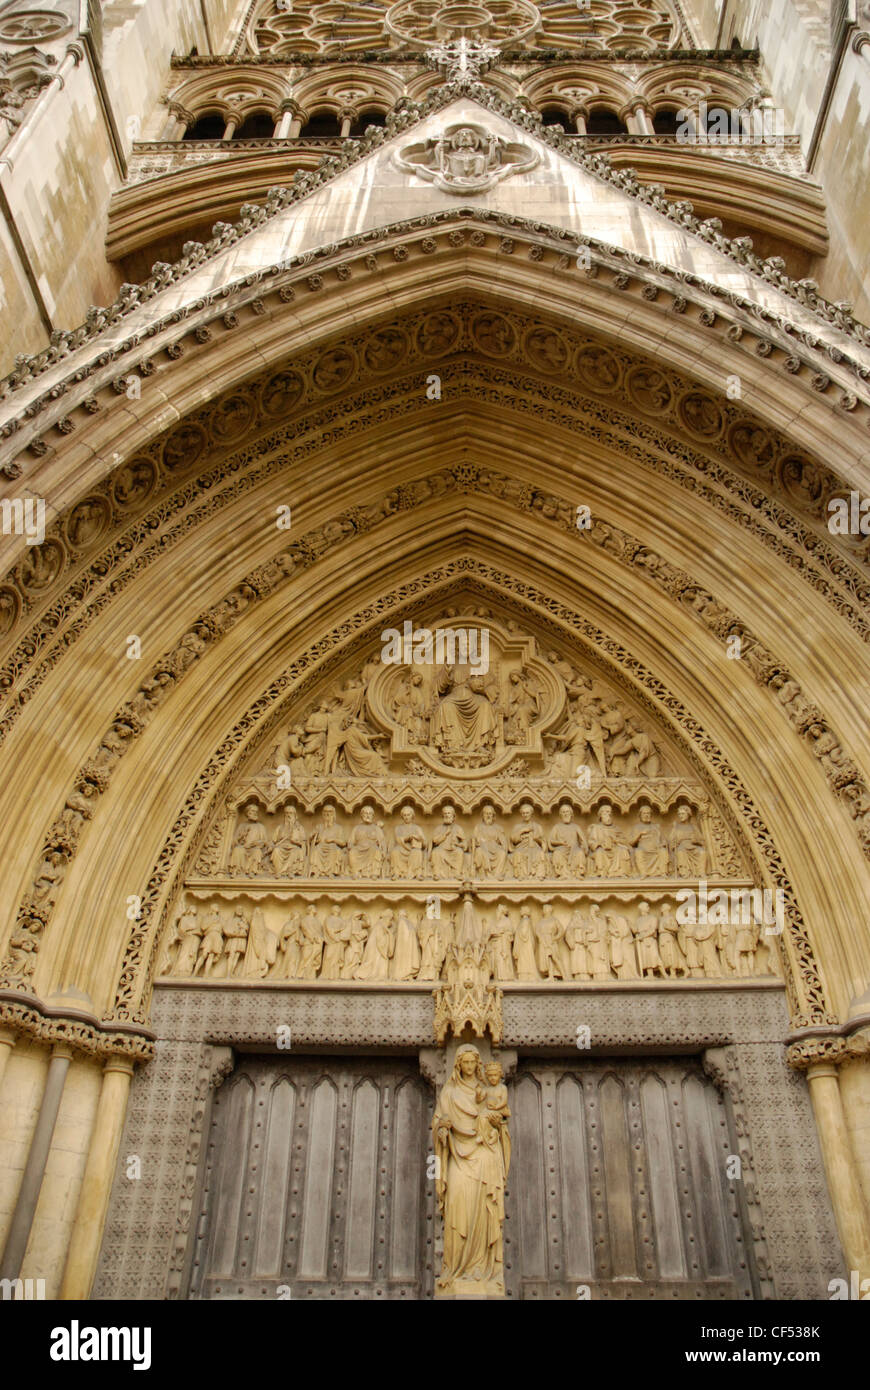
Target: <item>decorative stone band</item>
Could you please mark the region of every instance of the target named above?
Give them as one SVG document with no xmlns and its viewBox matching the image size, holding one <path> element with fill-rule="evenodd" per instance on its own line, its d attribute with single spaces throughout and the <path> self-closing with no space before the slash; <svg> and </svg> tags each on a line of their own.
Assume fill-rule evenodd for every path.
<svg viewBox="0 0 870 1390">
<path fill-rule="evenodd" d="M 870 1057 L 870 1015 L 861 1015 L 838 1025 L 831 1025 L 821 1028 L 800 1029 L 786 1038 L 788 1062 L 796 1070 L 805 1070 L 819 1063 L 831 1063 L 835 1065 Z"/>
<path fill-rule="evenodd" d="M 95 1017 L 82 1012 L 52 1009 L 32 995 L 23 995 L 0 989 L 0 1027 L 13 1034 L 47 1046 L 64 1043 L 83 1056 L 105 1060 L 114 1057 L 140 1062 L 149 1062 L 155 1053 L 155 1034 L 145 1027 L 116 1023 L 106 1026 Z"/>
</svg>

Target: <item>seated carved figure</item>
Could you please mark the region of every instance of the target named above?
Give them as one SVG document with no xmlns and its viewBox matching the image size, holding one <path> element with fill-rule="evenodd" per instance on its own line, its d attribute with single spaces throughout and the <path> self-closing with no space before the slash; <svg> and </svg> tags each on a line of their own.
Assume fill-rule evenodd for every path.
<svg viewBox="0 0 870 1390">
<path fill-rule="evenodd" d="M 544 846 L 544 833 L 541 825 L 533 819 L 534 809 L 530 802 L 523 802 L 520 807 L 520 820 L 516 822 L 509 836 L 511 866 L 515 878 L 543 878 L 546 874 L 546 858 Z"/>
<path fill-rule="evenodd" d="M 482 817 L 475 827 L 472 840 L 472 867 L 476 876 L 486 879 L 504 879 L 506 870 L 508 845 L 507 837 L 503 829 L 496 822 L 494 808 L 490 805 L 485 805 L 482 810 Z"/>
<path fill-rule="evenodd" d="M 401 820 L 394 833 L 395 844 L 390 854 L 390 864 L 393 877 L 399 879 L 415 879 L 423 876 L 424 858 L 427 842 L 422 829 L 415 823 L 413 806 L 404 806 L 400 812 Z"/>
<path fill-rule="evenodd" d="M 230 872 L 234 874 L 255 875 L 262 872 L 269 846 L 267 829 L 259 820 L 260 811 L 256 803 L 252 802 L 245 807 L 243 820 L 236 831 L 230 856 Z"/>
<path fill-rule="evenodd" d="M 691 808 L 684 803 L 678 807 L 676 824 L 672 828 L 669 840 L 669 846 L 674 858 L 674 866 L 678 876 L 688 878 L 703 877 L 707 870 L 707 854 L 702 833 L 693 818 Z"/>
<path fill-rule="evenodd" d="M 600 807 L 598 820 L 590 827 L 588 838 L 596 876 L 601 877 L 625 877 L 630 875 L 632 871 L 630 851 L 623 838 L 622 831 L 613 824 L 611 806 L 606 803 Z"/>
<path fill-rule="evenodd" d="M 559 807 L 559 820 L 550 832 L 548 839 L 548 847 L 550 851 L 553 874 L 558 878 L 577 878 L 586 876 L 588 846 L 583 830 L 573 822 L 573 807 L 566 801 Z"/>
<path fill-rule="evenodd" d="M 437 878 L 462 878 L 468 844 L 465 832 L 456 823 L 454 806 L 449 805 L 444 807 L 441 825 L 436 828 L 433 834 L 430 861 L 432 873 Z"/>
<path fill-rule="evenodd" d="M 304 828 L 298 820 L 296 810 L 292 804 L 285 808 L 283 821 L 276 831 L 272 841 L 271 860 L 272 867 L 276 876 L 298 876 L 304 873 L 307 842 L 307 836 Z"/>
<path fill-rule="evenodd" d="M 326 804 L 323 809 L 321 824 L 315 829 L 311 840 L 310 869 L 312 875 L 334 877 L 340 876 L 344 870 L 345 852 L 347 837 L 342 827 L 337 825 L 335 807 Z"/>
<path fill-rule="evenodd" d="M 629 842 L 635 849 L 635 862 L 637 873 L 644 877 L 663 877 L 668 875 L 669 869 L 668 849 L 660 825 L 653 822 L 652 808 L 645 804 L 640 807 L 638 823 L 629 837 Z"/>
<path fill-rule="evenodd" d="M 360 814 L 360 823 L 352 828 L 348 841 L 348 864 L 351 874 L 361 877 L 376 878 L 381 877 L 386 858 L 387 850 L 386 838 L 380 825 L 375 823 L 374 810 L 371 806 L 362 806 Z"/>
</svg>

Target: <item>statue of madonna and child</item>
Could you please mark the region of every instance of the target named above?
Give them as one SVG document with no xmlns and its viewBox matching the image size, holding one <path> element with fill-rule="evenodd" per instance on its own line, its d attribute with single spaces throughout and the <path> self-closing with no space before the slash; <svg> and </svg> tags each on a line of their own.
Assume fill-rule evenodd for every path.
<svg viewBox="0 0 870 1390">
<path fill-rule="evenodd" d="M 504 1298 L 503 1236 L 504 1196 L 511 1155 L 508 1099 L 501 1066 L 496 1060 L 484 1064 L 475 1045 L 463 1045 L 457 1050 L 451 1075 L 440 1094 L 433 1119 L 434 1150 L 436 1157 L 436 1192 L 443 1219 L 444 1245 L 442 1272 L 437 1285 L 437 1296 L 464 1298 Z"/>
</svg>

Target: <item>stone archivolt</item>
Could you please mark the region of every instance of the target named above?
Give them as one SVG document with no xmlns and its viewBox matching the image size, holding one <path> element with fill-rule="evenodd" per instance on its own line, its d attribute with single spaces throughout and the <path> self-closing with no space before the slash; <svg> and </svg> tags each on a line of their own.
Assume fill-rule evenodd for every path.
<svg viewBox="0 0 870 1390">
<path fill-rule="evenodd" d="M 259 576 L 256 584 L 242 583 L 186 634 L 178 648 L 146 679 L 133 701 L 121 711 L 90 762 L 84 766 L 44 846 L 35 870 L 32 889 L 20 908 L 4 973 L 6 981 L 25 980 L 34 972 L 35 955 L 68 864 L 75 851 L 92 799 L 106 787 L 110 771 L 178 678 L 205 650 L 207 645 L 266 591 L 297 568 L 297 561 L 311 560 L 322 551 L 322 544 L 311 550 L 293 548 L 271 574 Z M 648 549 L 632 547 L 615 527 L 595 527 L 590 538 L 626 558 L 634 550 L 633 558 L 650 578 L 668 588 L 677 581 L 676 593 L 721 637 L 738 633 L 746 642 L 746 658 L 757 679 L 773 685 L 785 707 L 803 733 L 815 741 L 817 753 L 828 778 L 858 816 L 867 817 L 866 796 L 853 766 L 844 756 L 835 738 L 822 722 L 820 713 L 809 706 L 783 666 L 775 662 L 715 600 Z M 548 507 L 568 526 L 573 520 L 570 506 L 544 497 L 543 506 Z M 349 520 L 346 529 L 337 521 L 328 526 L 332 542 L 355 530 Z M 375 748 L 364 749 L 376 776 L 381 771 Z M 347 737 L 342 746 L 346 759 Z"/>
<path fill-rule="evenodd" d="M 65 828 L 80 833 L 87 818 L 84 807 L 105 788 L 112 768 L 160 703 L 159 687 L 172 688 L 173 671 L 155 670 L 133 699 L 142 709 L 126 709 L 105 736 L 94 758 L 83 767 L 71 795 L 82 803 L 77 805 L 68 797 L 61 814 L 71 825 L 55 827 L 34 868 L 33 886 L 13 937 L 6 977 L 20 982 L 32 973 L 34 955 L 53 907 L 64 872 L 77 846 L 77 834 L 69 845 L 61 836 Z M 154 453 L 136 461 L 147 466 L 121 478 L 119 496 L 151 497 L 149 479 L 162 469 L 179 478 L 206 458 L 211 448 L 228 447 L 256 424 L 257 406 L 246 401 L 244 388 L 237 388 L 219 401 L 214 423 L 185 422 L 164 439 Z M 747 662 L 758 680 L 779 690 L 790 719 L 812 743 L 825 771 L 862 826 L 867 826 L 868 799 L 838 741 L 782 665 L 750 643 L 747 650 L 756 657 Z M 690 601 L 692 609 L 711 631 L 724 638 L 732 618 L 708 591 L 614 527 L 603 521 L 592 530 L 589 539 L 643 572 L 667 592 Z M 283 555 L 242 584 L 190 629 L 180 650 L 167 654 L 163 661 L 178 665 L 182 673 L 204 648 L 236 618 L 289 573 Z M 461 469 L 460 486 L 489 490 L 494 478 L 496 495 L 568 528 L 572 525 L 571 504 L 525 485 L 503 484 L 491 470 Z M 345 518 L 326 527 L 309 547 L 290 553 L 291 574 L 312 563 L 328 546 L 387 518 L 399 506 L 411 504 L 427 496 L 424 491 Z M 726 404 L 712 400 L 712 410 L 690 390 L 675 397 L 680 428 L 704 446 L 725 423 Z M 496 357 L 512 350 L 518 334 L 509 316 L 477 312 L 471 337 L 477 353 Z M 357 351 L 340 353 L 328 348 L 317 353 L 310 376 L 315 387 L 327 394 L 340 390 L 352 380 Z M 22 587 L 39 594 L 42 579 L 48 589 L 64 545 L 52 535 L 40 557 L 28 557 L 26 573 L 21 573 Z M 67 528 L 70 540 L 87 548 L 89 537 L 100 536 L 105 514 L 97 499 Z M 377 353 L 388 354 L 394 333 L 381 334 L 365 362 L 375 372 Z M 608 348 L 604 347 L 603 393 L 622 387 L 619 371 L 614 383 Z M 538 352 L 538 371 L 547 360 L 546 343 L 529 335 L 527 352 Z M 449 233 L 459 244 L 476 245 L 475 235 L 485 241 L 485 233 L 461 230 Z M 188 485 L 187 498 L 192 501 L 203 494 L 200 479 Z M 128 998 L 136 983 L 125 973 L 119 995 Z M 13 612 L 17 612 L 20 598 L 13 592 L 4 596 Z M 332 419 L 345 416 L 345 402 L 331 408 Z M 290 392 L 294 407 L 299 397 L 291 369 Z M 137 930 L 137 951 L 143 947 L 148 932 Z M 551 385 L 548 394 L 557 398 L 563 388 Z M 48 637 L 56 625 L 48 622 L 43 630 Z M 822 999 L 813 983 L 815 1008 Z M 429 346 L 437 353 L 438 331 Z M 226 470 L 225 463 L 215 470 L 215 479 Z M 211 506 L 204 502 L 200 514 L 206 516 Z M 151 527 L 143 524 L 141 535 L 146 536 Z M 514 254 L 513 242 L 503 253 Z M 543 324 L 544 336 L 553 326 Z"/>
<path fill-rule="evenodd" d="M 107 733 L 95 756 L 80 774 L 78 795 L 85 797 L 85 784 L 105 785 L 112 768 L 175 680 L 205 649 L 209 636 L 225 630 L 258 597 L 253 585 L 243 583 L 202 622 L 187 634 L 169 663 L 156 671 L 150 682 L 150 693 L 143 687 L 146 703 L 144 712 L 127 709 Z M 55 826 L 36 868 L 32 891 L 20 908 L 18 922 L 10 942 L 8 959 L 4 971 L 4 980 L 22 987 L 33 972 L 36 949 L 43 934 L 62 879 L 85 819 L 84 812 L 79 808 L 79 819 L 73 837 L 59 825 Z M 279 567 L 269 581 L 270 588 L 287 572 Z M 145 926 L 136 929 L 135 937 L 140 944 L 145 941 Z M 122 978 L 124 992 L 133 983 Z M 335 533 L 336 538 L 342 534 L 340 526 Z M 71 816 L 76 808 L 69 807 Z"/>
<path fill-rule="evenodd" d="M 678 462 L 667 465 L 645 450 L 644 462 L 677 478 L 684 462 L 765 516 L 757 534 L 769 537 L 771 522 L 790 548 L 800 543 L 808 564 L 823 571 L 814 583 L 847 615 L 838 586 L 864 606 L 870 601 L 870 586 L 853 565 L 868 563 L 868 538 L 844 536 L 835 546 L 825 524 L 829 500 L 849 493 L 848 483 L 740 407 L 715 397 L 674 372 L 556 324 L 530 320 L 516 313 L 496 313 L 468 303 L 412 316 L 342 340 L 342 348 L 323 348 L 231 391 L 169 431 L 148 450 L 124 460 L 100 489 L 76 501 L 42 546 L 31 547 L 0 588 L 0 636 L 7 636 L 28 613 L 39 613 L 110 532 L 121 528 L 173 490 L 176 508 L 204 492 L 210 475 L 198 476 L 195 487 L 176 492 L 179 478 L 204 466 L 254 432 L 278 428 L 292 415 L 297 436 L 301 411 L 372 376 L 439 361 L 468 377 L 466 389 L 473 394 L 480 384 L 468 374 L 486 370 L 492 383 L 500 380 L 489 364 L 497 360 L 538 375 L 523 386 L 533 396 L 535 413 L 556 419 L 560 405 L 566 421 L 579 408 L 594 439 L 619 426 L 620 448 L 637 450 L 642 440 Z M 233 461 L 224 457 L 213 481 L 226 481 Z M 109 557 L 104 554 L 89 560 L 102 578 Z M 865 635 L 868 626 L 857 609 L 851 623 Z M 706 488 L 708 500 L 723 506 L 714 489 Z M 626 413 L 622 419 L 612 413 L 614 399 Z M 121 551 L 128 556 L 130 541 L 125 538 Z M 565 384 L 576 380 L 582 395 Z M 145 363 L 146 377 L 156 369 Z"/>
</svg>

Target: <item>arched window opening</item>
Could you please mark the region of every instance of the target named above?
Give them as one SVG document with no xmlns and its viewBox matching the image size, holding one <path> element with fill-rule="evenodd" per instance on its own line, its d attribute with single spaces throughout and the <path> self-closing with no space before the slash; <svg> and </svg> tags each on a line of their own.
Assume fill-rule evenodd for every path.
<svg viewBox="0 0 870 1390">
<path fill-rule="evenodd" d="M 586 122 L 586 133 L 590 135 L 620 135 L 628 133 L 624 123 L 614 111 L 600 107 L 592 110 L 589 115 Z"/>
<path fill-rule="evenodd" d="M 333 113 L 326 110 L 312 113 L 301 132 L 301 136 L 331 136 L 336 137 L 341 134 L 341 126 L 339 120 Z"/>
<path fill-rule="evenodd" d="M 386 124 L 386 113 L 375 109 L 367 109 L 360 112 L 351 127 L 350 134 L 354 136 L 362 136 L 370 125 L 379 128 L 384 128 Z"/>
<path fill-rule="evenodd" d="M 273 137 L 275 126 L 274 119 L 266 112 L 255 112 L 248 115 L 242 124 L 237 127 L 232 136 L 232 140 L 264 139 Z"/>
<path fill-rule="evenodd" d="M 183 136 L 183 140 L 220 140 L 223 136 L 226 125 L 226 119 L 217 113 L 211 112 L 199 116 L 194 123 L 187 128 Z"/>
<path fill-rule="evenodd" d="M 653 116 L 653 128 L 656 135 L 676 136 L 678 125 L 682 124 L 678 119 L 678 112 L 674 109 L 658 109 Z"/>
<path fill-rule="evenodd" d="M 544 108 L 540 113 L 542 124 L 546 127 L 561 126 L 568 131 L 570 128 L 570 120 L 565 111 L 558 107 L 552 106 Z"/>
</svg>

